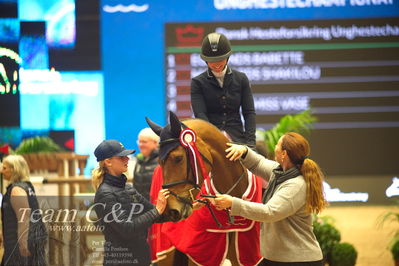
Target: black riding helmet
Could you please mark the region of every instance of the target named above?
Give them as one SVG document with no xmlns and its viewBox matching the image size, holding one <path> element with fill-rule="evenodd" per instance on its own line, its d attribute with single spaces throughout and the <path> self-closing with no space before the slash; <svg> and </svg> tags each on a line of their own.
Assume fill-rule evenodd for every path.
<svg viewBox="0 0 399 266">
<path fill-rule="evenodd" d="M 207 62 L 215 62 L 220 61 L 229 57 L 232 53 L 229 40 L 227 39 L 225 35 L 218 33 L 209 33 L 203 40 L 201 49 L 201 53 L 200 55 L 203 60 Z"/>
</svg>

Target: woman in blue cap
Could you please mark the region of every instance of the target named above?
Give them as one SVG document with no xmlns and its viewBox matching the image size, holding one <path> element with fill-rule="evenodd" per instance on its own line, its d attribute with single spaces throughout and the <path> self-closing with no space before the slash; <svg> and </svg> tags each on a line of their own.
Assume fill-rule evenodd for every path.
<svg viewBox="0 0 399 266">
<path fill-rule="evenodd" d="M 157 204 L 154 206 L 149 202 L 133 188 L 131 184 L 126 183 L 127 178 L 123 173 L 127 171 L 129 157 L 126 156 L 135 152 L 134 150 L 128 150 L 119 142 L 115 140 L 105 140 L 98 145 L 94 153 L 100 165 L 92 172 L 92 182 L 96 192 L 94 203 L 94 209 L 98 217 L 98 225 L 104 228 L 103 232 L 105 237 L 104 250 L 104 260 L 103 265 L 151 265 L 149 246 L 147 242 L 147 229 L 155 222 L 160 221 L 161 215 L 165 210 L 169 194 L 168 190 L 161 190 L 158 195 Z"/>
</svg>

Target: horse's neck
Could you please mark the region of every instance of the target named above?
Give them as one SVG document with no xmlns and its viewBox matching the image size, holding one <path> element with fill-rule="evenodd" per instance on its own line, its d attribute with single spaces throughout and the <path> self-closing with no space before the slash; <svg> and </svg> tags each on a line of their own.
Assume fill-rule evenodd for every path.
<svg viewBox="0 0 399 266">
<path fill-rule="evenodd" d="M 229 192 L 230 195 L 238 197 L 241 197 L 245 191 L 248 185 L 247 170 L 238 162 L 233 163 L 229 161 L 224 158 L 220 158 L 214 162 L 214 166 L 212 170 L 213 183 L 218 191 L 223 194 L 227 192 L 238 182 L 235 188 Z"/>
<path fill-rule="evenodd" d="M 212 177 L 213 183 L 217 191 L 221 193 L 225 193 L 229 191 L 235 184 L 242 174 L 245 174 L 240 180 L 237 185 L 229 194 L 237 197 L 241 197 L 246 190 L 248 185 L 247 171 L 245 167 L 240 163 L 238 161 L 234 162 L 229 161 L 226 157 L 225 149 L 227 148 L 226 143 L 228 141 L 223 135 L 219 136 L 220 132 L 215 128 L 215 132 L 202 132 L 201 136 L 203 141 L 206 146 L 206 149 L 212 157 Z"/>
</svg>

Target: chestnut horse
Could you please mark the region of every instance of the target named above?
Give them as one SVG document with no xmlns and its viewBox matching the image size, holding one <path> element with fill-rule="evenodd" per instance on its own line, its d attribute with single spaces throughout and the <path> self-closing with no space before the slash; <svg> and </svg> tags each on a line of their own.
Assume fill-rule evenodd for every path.
<svg viewBox="0 0 399 266">
<path fill-rule="evenodd" d="M 227 193 L 235 197 L 251 197 L 259 202 L 261 198 L 261 186 L 259 180 L 253 177 L 239 161 L 231 161 L 227 159 L 225 151 L 228 140 L 219 129 L 204 120 L 196 119 L 191 119 L 180 122 L 175 114 L 170 112 L 170 124 L 164 127 L 159 126 L 147 118 L 147 122 L 154 132 L 160 136 L 160 162 L 163 178 L 163 187 L 168 188 L 171 193 L 164 215 L 167 221 L 178 222 L 169 227 L 169 239 L 177 249 L 188 255 L 192 263 L 199 265 L 219 265 L 226 257 L 234 265 L 256 265 L 261 258 L 259 254 L 259 224 L 248 220 L 244 221 L 242 217 L 234 217 L 235 223 L 231 219 L 227 211 L 217 211 L 212 205 L 204 206 L 193 212 L 192 204 L 196 197 L 203 194 Z M 190 159 L 190 149 L 184 146 L 181 139 L 192 143 L 198 151 L 196 159 Z M 206 261 L 199 262 L 195 255 L 196 251 L 190 252 L 197 247 L 204 249 L 202 255 Z M 186 132 L 185 128 L 189 128 L 196 136 L 181 136 L 182 132 Z M 237 247 L 238 243 L 245 245 L 245 250 Z M 209 254 L 214 254 L 216 259 L 212 261 L 212 256 L 208 258 Z M 248 192 L 249 187 L 255 188 L 253 192 Z M 209 221 L 205 222 L 205 217 L 209 217 Z M 246 237 L 249 232 L 253 234 Z M 165 264 L 172 265 L 170 261 Z M 193 165 L 197 163 L 197 169 Z M 161 260 L 158 265 L 162 264 Z"/>
</svg>

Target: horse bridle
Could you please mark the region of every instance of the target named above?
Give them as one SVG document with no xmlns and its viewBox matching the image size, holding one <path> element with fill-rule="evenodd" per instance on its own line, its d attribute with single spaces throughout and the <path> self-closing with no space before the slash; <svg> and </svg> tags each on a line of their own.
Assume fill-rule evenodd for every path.
<svg viewBox="0 0 399 266">
<path fill-rule="evenodd" d="M 169 190 L 169 193 L 185 204 L 189 204 L 192 208 L 192 204 L 195 200 L 194 193 L 193 195 L 193 190 L 200 190 L 200 188 L 197 183 L 189 179 L 190 173 L 192 170 L 189 159 L 188 152 L 186 149 L 187 166 L 185 167 L 187 168 L 186 179 L 184 179 L 162 185 L 163 190 L 164 189 L 168 189 L 175 186 L 184 184 L 188 184 L 193 186 L 193 188 L 189 189 L 188 193 L 189 191 L 191 201 L 190 201 L 186 198 L 180 196 L 174 192 Z M 160 142 L 161 146 L 168 143 L 175 142 L 180 142 L 179 138 L 171 138 Z M 203 155 L 204 154 L 200 152 L 200 154 L 202 158 L 207 164 L 211 165 L 211 164 L 210 160 Z"/>
<path fill-rule="evenodd" d="M 187 148 L 186 150 L 187 166 L 187 170 L 186 179 L 180 180 L 162 185 L 162 189 L 167 189 L 178 185 L 185 184 L 189 184 L 193 186 L 189 191 L 191 201 L 188 199 L 180 196 L 174 192 L 169 190 L 169 193 L 184 204 L 192 207 L 193 202 L 197 201 L 206 205 L 219 228 L 229 228 L 222 225 L 217 218 L 213 210 L 210 205 L 210 201 L 206 199 L 205 200 L 199 199 L 195 199 L 193 192 L 193 190 L 200 190 L 199 185 L 195 182 L 189 179 L 190 171 L 193 171 L 191 166 Z M 245 171 L 244 171 L 237 180 L 229 190 L 224 194 L 229 194 L 234 190 L 241 180 L 245 175 Z M 171 138 L 160 142 L 160 146 L 173 142 L 180 142 L 180 138 Z M 234 217 L 230 215 L 230 211 L 226 208 L 226 212 L 228 216 L 229 224 L 230 225 L 234 224 Z M 203 160 L 211 166 L 210 160 L 199 151 L 200 154 Z M 216 198 L 216 196 L 214 195 L 200 194 L 201 197 L 210 198 Z"/>
</svg>

